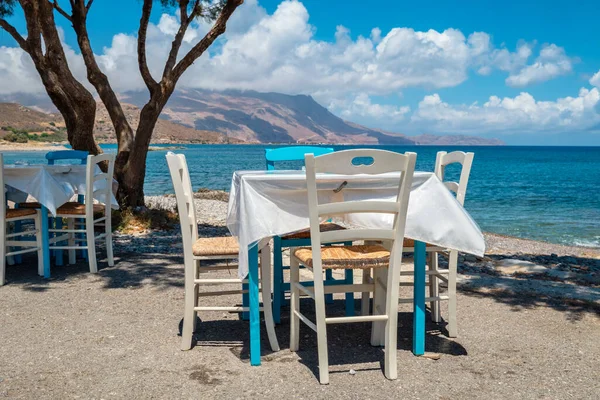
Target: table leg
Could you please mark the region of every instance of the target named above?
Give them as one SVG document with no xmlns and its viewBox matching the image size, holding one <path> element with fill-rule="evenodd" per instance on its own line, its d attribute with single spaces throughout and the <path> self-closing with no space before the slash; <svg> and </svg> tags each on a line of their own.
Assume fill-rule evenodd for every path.
<svg viewBox="0 0 600 400">
<path fill-rule="evenodd" d="M 49 279 L 50 277 L 50 262 L 49 239 L 48 211 L 48 210 L 45 206 L 41 205 L 41 227 L 42 243 L 44 271 L 44 278 Z"/>
<path fill-rule="evenodd" d="M 248 281 L 249 300 L 250 338 L 250 362 L 252 366 L 259 366 L 261 362 L 260 322 L 259 301 L 259 279 L 258 272 L 259 268 L 258 261 L 258 245 L 255 244 L 249 248 L 248 253 L 249 266 Z"/>
<path fill-rule="evenodd" d="M 426 266 L 426 243 L 415 240 L 414 249 L 414 297 L 413 302 L 414 306 L 413 315 L 413 354 L 418 356 L 424 354 L 425 342 L 425 288 Z"/>
</svg>

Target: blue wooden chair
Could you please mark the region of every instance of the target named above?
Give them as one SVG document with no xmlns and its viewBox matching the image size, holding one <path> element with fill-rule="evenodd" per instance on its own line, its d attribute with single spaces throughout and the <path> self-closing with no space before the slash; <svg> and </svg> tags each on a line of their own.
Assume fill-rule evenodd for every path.
<svg viewBox="0 0 600 400">
<path fill-rule="evenodd" d="M 274 236 L 274 298 L 273 303 L 275 323 L 280 324 L 281 308 L 285 301 L 285 293 L 290 291 L 290 283 L 284 282 L 283 269 L 289 269 L 289 266 L 283 266 L 282 253 L 283 248 L 311 246 L 310 232 L 307 230 L 298 233 L 282 236 Z M 282 148 L 270 149 L 265 149 L 265 155 L 267 170 L 275 170 L 275 162 L 282 162 L 301 161 L 303 165 L 305 154 L 311 153 L 317 156 L 331 153 L 335 150 L 329 148 L 310 146 L 291 146 Z M 345 270 L 345 279 L 341 280 L 333 279 L 332 270 L 327 270 L 325 284 L 353 284 L 353 270 Z M 354 293 L 346 293 L 346 315 L 350 316 L 354 315 Z M 326 302 L 333 302 L 333 296 L 331 293 L 326 296 Z"/>
<path fill-rule="evenodd" d="M 81 165 L 86 165 L 89 152 L 76 150 L 61 150 L 59 151 L 53 151 L 49 152 L 45 155 L 48 165 L 55 165 L 56 161 L 66 160 L 71 161 L 79 161 Z M 49 226 L 58 229 L 62 229 L 63 227 L 61 218 L 52 218 Z M 35 203 L 21 203 L 15 206 L 18 208 L 39 208 L 41 204 L 33 202 Z M 63 251 L 56 251 L 55 255 L 56 265 L 63 265 Z M 81 193 L 78 197 L 78 202 L 84 204 L 84 197 Z M 83 258 L 87 259 L 87 251 L 82 249 L 82 254 Z M 20 232 L 21 227 L 16 225 L 17 232 Z"/>
</svg>

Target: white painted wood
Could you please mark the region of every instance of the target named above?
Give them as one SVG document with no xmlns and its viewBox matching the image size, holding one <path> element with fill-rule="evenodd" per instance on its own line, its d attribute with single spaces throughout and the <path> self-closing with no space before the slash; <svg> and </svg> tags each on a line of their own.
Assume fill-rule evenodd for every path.
<svg viewBox="0 0 600 400">
<path fill-rule="evenodd" d="M 212 271 L 235 268 L 235 264 L 202 267 L 201 262 L 207 260 L 228 260 L 237 259 L 237 255 L 218 255 L 202 257 L 197 257 L 193 255 L 192 247 L 198 238 L 197 221 L 192 187 L 186 160 L 184 155 L 169 153 L 166 157 L 174 187 L 182 232 L 184 263 L 185 289 L 184 294 L 184 314 L 182 332 L 181 350 L 188 350 L 192 348 L 193 334 L 196 329 L 197 311 L 225 311 L 238 312 L 249 311 L 248 307 L 220 307 L 199 305 L 199 297 L 205 298 L 214 295 L 231 294 L 232 291 L 222 290 L 218 292 L 199 293 L 200 285 L 223 285 L 248 283 L 247 279 L 243 280 L 236 278 L 200 278 L 200 274 Z M 265 323 L 270 344 L 273 351 L 279 351 L 279 346 L 277 341 L 272 313 L 271 296 L 271 276 L 270 247 L 268 242 L 260 242 L 259 247 L 263 307 L 261 309 L 264 313 Z"/>
<path fill-rule="evenodd" d="M 299 310 L 299 292 L 314 293 L 319 366 L 319 379 L 321 384 L 329 383 L 327 335 L 326 328 L 327 323 L 347 323 L 373 321 L 372 344 L 379 346 L 385 342 L 386 352 L 384 367 L 386 377 L 396 380 L 397 313 L 399 280 L 408 202 L 417 154 L 411 153 L 401 154 L 379 150 L 362 149 L 336 152 L 314 158 L 313 154 L 307 154 L 305 159 L 308 195 L 312 258 L 313 287 L 304 286 L 299 281 L 298 259 L 291 253 L 291 266 L 292 317 L 290 339 L 290 349 L 295 352 L 298 348 L 299 334 L 299 322 L 305 320 Z M 321 253 L 322 243 L 348 241 L 352 240 L 382 240 L 390 243 L 392 250 L 390 268 L 376 268 L 374 273 L 379 280 L 370 281 L 367 272 L 363 276 L 363 285 L 344 285 L 343 290 L 363 292 L 362 316 L 326 318 L 325 293 L 336 290 L 324 286 Z M 389 172 L 401 172 L 398 183 L 399 189 L 396 202 L 362 201 L 343 201 L 343 190 L 339 202 L 319 205 L 316 178 L 318 173 L 359 174 L 382 174 Z M 319 227 L 322 217 L 356 212 L 394 214 L 394 223 L 392 229 L 359 229 L 351 227 L 343 231 L 325 232 L 321 233 Z M 369 315 L 368 310 L 369 295 L 371 287 L 374 292 L 373 315 Z M 365 163 L 356 163 L 360 161 L 371 160 Z M 381 339 L 385 332 L 385 340 Z"/>
<path fill-rule="evenodd" d="M 300 322 L 299 285 L 299 262 L 293 255 L 290 259 L 290 337 L 290 351 L 295 352 L 299 349 L 299 334 Z M 291 247 L 290 254 L 293 254 L 295 249 Z M 313 330 L 316 330 L 316 324 Z"/>
<path fill-rule="evenodd" d="M 90 272 L 97 273 L 98 269 L 97 262 L 96 244 L 100 239 L 106 247 L 108 265 L 113 267 L 114 263 L 112 246 L 111 207 L 110 200 L 113 196 L 112 189 L 114 170 L 115 155 L 106 153 L 98 155 L 88 155 L 86 169 L 86 186 L 84 198 L 85 215 L 71 214 L 58 214 L 62 218 L 67 219 L 67 229 L 60 230 L 50 229 L 49 232 L 55 232 L 65 234 L 49 240 L 50 250 L 69 250 L 69 264 L 75 263 L 75 250 L 88 250 L 88 260 Z M 96 220 L 94 214 L 94 198 L 104 198 L 104 215 Z M 107 164 L 107 172 L 95 174 L 101 163 Z M 96 235 L 94 228 L 104 226 L 104 233 Z M 68 240 L 68 246 L 55 245 L 55 243 L 64 241 Z M 84 239 L 76 237 L 75 233 L 85 233 Z M 80 219 L 84 219 L 81 225 Z"/>
<path fill-rule="evenodd" d="M 361 315 L 369 315 L 370 311 L 370 291 L 366 291 L 361 293 Z M 370 275 L 371 273 L 371 269 L 364 269 L 362 273 L 362 283 L 365 284 L 373 282 Z"/>
<path fill-rule="evenodd" d="M 426 301 L 430 303 L 432 321 L 437 323 L 441 321 L 440 302 L 447 300 L 449 301 L 448 313 L 448 331 L 450 337 L 456 337 L 457 333 L 456 300 L 456 285 L 457 263 L 458 252 L 440 247 L 436 246 L 427 246 L 426 250 L 429 254 L 429 258 L 427 275 L 429 278 L 428 286 L 429 284 L 430 294 Z M 464 204 L 470 173 L 474 157 L 474 153 L 465 153 L 460 151 L 456 151 L 449 153 L 441 151 L 437 153 L 435 165 L 435 174 L 446 186 L 450 190 L 456 194 L 457 201 L 462 205 Z M 455 163 L 461 164 L 461 170 L 459 182 L 444 181 L 445 175 L 445 168 L 449 165 Z M 445 252 L 449 254 L 449 267 L 448 271 L 438 269 L 438 252 Z M 439 281 L 443 281 L 448 283 L 448 296 L 439 296 Z M 408 303 L 412 302 L 412 298 L 404 298 L 399 301 L 402 303 Z M 404 248 L 404 252 L 414 252 L 414 248 Z M 413 275 L 411 270 L 407 275 Z"/>
<path fill-rule="evenodd" d="M 7 257 L 11 262 L 11 266 L 14 261 L 13 256 L 33 252 L 37 252 L 38 258 L 38 274 L 43 275 L 43 260 L 41 242 L 40 214 L 39 211 L 32 215 L 12 218 L 7 218 L 6 213 L 6 201 L 4 177 L 4 166 L 3 155 L 0 151 L 0 287 L 6 283 L 6 269 Z M 34 220 L 34 229 L 22 230 L 21 232 L 7 233 L 10 223 L 25 220 Z M 7 240 L 23 236 L 28 237 L 35 236 L 35 241 L 25 241 Z"/>
</svg>

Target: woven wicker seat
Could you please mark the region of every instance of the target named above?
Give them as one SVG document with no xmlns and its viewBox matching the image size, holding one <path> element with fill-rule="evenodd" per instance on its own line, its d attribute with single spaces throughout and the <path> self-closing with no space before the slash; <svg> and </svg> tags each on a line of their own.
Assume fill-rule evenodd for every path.
<svg viewBox="0 0 600 400">
<path fill-rule="evenodd" d="M 307 228 L 300 231 L 286 235 L 282 236 L 282 239 L 286 240 L 295 239 L 310 239 L 310 228 Z M 328 222 L 320 224 L 320 232 L 326 232 L 340 230 L 346 229 L 339 225 Z"/>
<path fill-rule="evenodd" d="M 233 237 L 212 237 L 210 238 L 200 238 L 192 245 L 192 251 L 194 256 L 212 256 L 235 255 L 239 254 L 239 246 L 237 240 Z"/>
<path fill-rule="evenodd" d="M 11 218 L 16 218 L 25 216 L 30 215 L 35 215 L 37 210 L 33 209 L 6 209 L 6 218 L 10 219 Z"/>
<path fill-rule="evenodd" d="M 41 208 L 41 204 L 38 202 L 25 202 L 21 203 L 18 203 L 18 208 L 29 208 L 36 209 Z"/>
<path fill-rule="evenodd" d="M 333 246 L 321 248 L 322 265 L 324 269 L 367 269 L 380 267 L 384 267 L 389 265 L 390 252 L 380 245 L 356 245 L 354 246 Z M 298 258 L 302 264 L 310 268 L 314 267 L 313 266 L 312 252 L 311 248 L 299 248 L 294 252 L 294 256 Z"/>
<path fill-rule="evenodd" d="M 85 215 L 85 204 L 82 204 L 74 202 L 69 202 L 64 204 L 57 209 L 57 215 Z M 93 204 L 94 214 L 99 214 L 104 212 L 104 206 L 100 204 Z"/>
</svg>

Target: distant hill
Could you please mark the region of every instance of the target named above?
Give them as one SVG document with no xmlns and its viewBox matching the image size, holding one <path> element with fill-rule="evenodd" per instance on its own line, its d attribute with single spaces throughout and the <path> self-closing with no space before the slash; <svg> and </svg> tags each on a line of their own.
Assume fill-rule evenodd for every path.
<svg viewBox="0 0 600 400">
<path fill-rule="evenodd" d="M 195 89 L 180 89 L 173 93 L 158 122 L 152 139 L 152 143 L 311 143 L 429 145 L 502 145 L 501 140 L 463 135 L 430 135 L 410 136 L 367 127 L 339 118 L 314 100 L 311 96 L 231 90 L 221 92 Z M 36 99 L 29 96 L 13 96 L 30 108 L 16 104 L 0 103 L 0 127 L 6 125 L 17 127 L 28 124 L 33 129 L 40 129 L 49 126 L 51 121 L 57 126 L 65 127 L 59 114 L 47 114 L 35 110 L 53 111 L 47 98 Z M 139 109 L 148 99 L 148 92 L 143 91 L 121 93 L 124 110 L 133 128 L 137 127 L 139 119 Z M 95 135 L 99 142 L 116 142 L 111 122 L 103 105 L 99 102 L 96 117 Z"/>
<path fill-rule="evenodd" d="M 370 128 L 341 119 L 319 104 L 311 96 L 301 95 L 287 95 L 279 93 L 263 93 L 252 91 L 227 90 L 222 92 L 194 89 L 182 89 L 174 92 L 161 117 L 190 127 L 220 132 L 228 136 L 249 142 L 262 143 L 324 143 L 351 144 L 422 144 L 464 144 L 494 145 L 503 144 L 499 140 L 467 136 L 446 136 L 424 135 L 414 137 Z M 144 92 L 129 92 L 122 95 L 127 102 L 141 106 L 147 101 L 148 95 Z"/>
<path fill-rule="evenodd" d="M 45 141 L 62 141 L 66 138 L 65 125 L 61 115 L 57 113 L 46 113 L 14 103 L 0 103 L 0 139 L 15 131 L 38 135 L 45 134 Z M 241 143 L 238 139 L 230 138 L 219 132 L 195 129 L 173 122 L 161 119 L 157 123 L 151 143 Z M 98 103 L 94 136 L 99 143 L 116 143 L 116 136 L 111 121 L 105 108 L 102 103 Z M 123 104 L 124 111 L 134 131 L 139 122 L 139 108 L 130 104 Z"/>
</svg>

